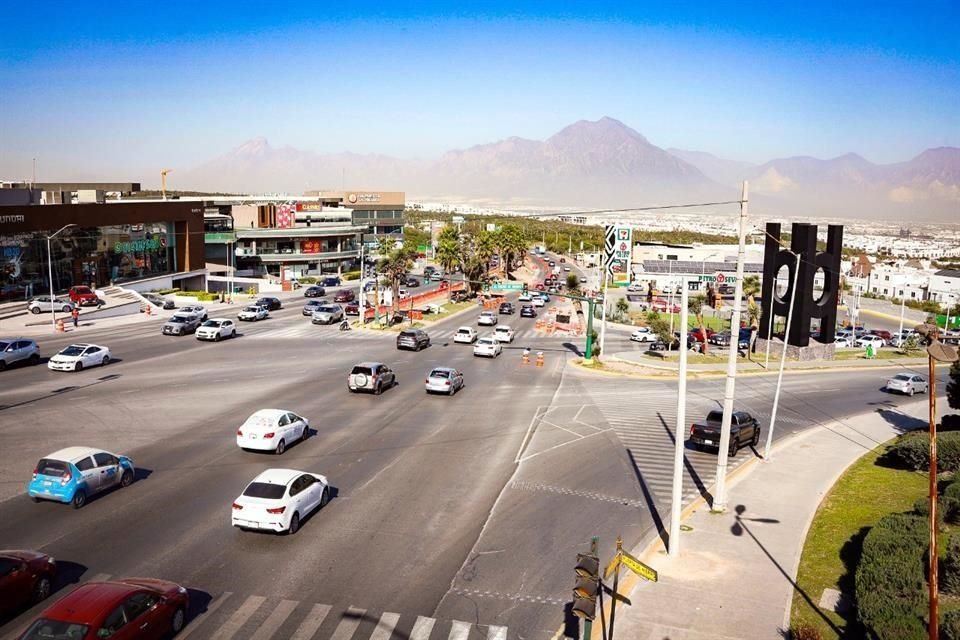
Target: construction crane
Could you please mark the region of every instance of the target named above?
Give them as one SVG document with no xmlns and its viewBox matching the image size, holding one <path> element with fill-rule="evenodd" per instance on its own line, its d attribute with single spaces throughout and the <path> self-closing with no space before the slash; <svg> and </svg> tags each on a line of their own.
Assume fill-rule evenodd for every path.
<svg viewBox="0 0 960 640">
<path fill-rule="evenodd" d="M 173 169 L 161 169 L 161 190 L 163 199 L 166 200 L 166 195 L 165 182 L 167 174 L 171 172 Z"/>
</svg>

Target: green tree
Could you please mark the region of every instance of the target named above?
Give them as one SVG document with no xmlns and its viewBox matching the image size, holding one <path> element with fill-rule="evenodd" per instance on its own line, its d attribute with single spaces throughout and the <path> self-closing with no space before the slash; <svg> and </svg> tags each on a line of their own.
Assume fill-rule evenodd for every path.
<svg viewBox="0 0 960 640">
<path fill-rule="evenodd" d="M 703 313 L 706 306 L 706 297 L 702 292 L 688 299 L 688 310 L 693 313 L 699 326 L 702 335 L 706 339 L 706 330 L 704 317 Z M 701 352 L 706 354 L 708 350 L 708 344 L 705 339 L 701 345 Z M 731 348 L 735 347 L 735 341 L 738 337 L 731 335 Z"/>
<path fill-rule="evenodd" d="M 619 318 L 622 319 L 626 315 L 629 310 L 629 304 L 625 297 L 620 297 L 615 304 L 615 308 Z"/>
<path fill-rule="evenodd" d="M 647 325 L 650 329 L 669 349 L 672 344 L 674 339 L 670 329 L 670 323 L 663 315 L 656 311 L 649 311 L 645 318 Z"/>
<path fill-rule="evenodd" d="M 445 273 L 450 274 L 455 270 L 463 267 L 462 263 L 463 253 L 461 245 L 462 240 L 458 231 L 454 226 L 448 226 L 443 229 L 439 235 L 437 248 L 435 258 Z"/>
<path fill-rule="evenodd" d="M 580 284 L 579 277 L 573 273 L 569 273 L 566 278 L 566 284 L 567 288 L 570 293 L 579 293 L 580 289 Z"/>
<path fill-rule="evenodd" d="M 755 295 L 760 292 L 761 289 L 759 277 L 754 275 L 749 275 L 743 278 L 743 293 L 747 298 L 748 304 L 755 304 Z"/>
<path fill-rule="evenodd" d="M 408 225 L 403 228 L 403 235 L 404 245 L 416 253 L 419 246 L 430 246 L 431 242 L 431 234 L 416 226 Z"/>
<path fill-rule="evenodd" d="M 391 288 L 392 296 L 392 316 L 396 317 L 399 305 L 399 292 L 401 284 L 412 265 L 417 250 L 406 245 L 400 246 L 391 238 L 385 238 L 380 239 L 378 250 L 380 257 L 377 264 L 378 271 L 388 283 Z"/>
<path fill-rule="evenodd" d="M 523 232 L 516 224 L 503 224 L 495 233 L 495 243 L 499 255 L 503 262 L 505 273 L 507 280 L 511 279 L 511 272 L 512 266 L 516 259 L 524 254 L 527 249 L 528 245 Z"/>
<path fill-rule="evenodd" d="M 960 410 L 960 362 L 956 362 L 951 365 L 949 373 L 949 379 L 946 388 L 947 401 L 949 406 L 954 409 Z"/>
</svg>

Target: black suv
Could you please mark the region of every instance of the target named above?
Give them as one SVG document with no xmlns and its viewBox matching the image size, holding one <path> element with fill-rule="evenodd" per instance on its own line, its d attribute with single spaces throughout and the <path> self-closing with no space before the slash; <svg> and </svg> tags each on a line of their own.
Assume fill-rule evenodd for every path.
<svg viewBox="0 0 960 640">
<path fill-rule="evenodd" d="M 281 309 L 282 305 L 280 299 L 273 297 L 262 297 L 256 301 L 254 306 L 266 307 L 268 311 L 272 311 Z"/>
<path fill-rule="evenodd" d="M 532 305 L 523 305 L 520 313 L 521 317 L 526 317 L 533 318 L 537 317 L 537 313 Z"/>
<path fill-rule="evenodd" d="M 320 284 L 325 287 L 335 287 L 341 285 L 341 281 L 340 277 L 334 276 L 330 276 L 322 278 Z"/>
<path fill-rule="evenodd" d="M 499 314 L 504 315 L 510 315 L 514 314 L 515 310 L 513 304 L 508 302 L 500 303 L 499 310 Z"/>
<path fill-rule="evenodd" d="M 312 285 L 304 290 L 304 297 L 321 297 L 325 296 L 325 290 L 323 286 Z"/>
<path fill-rule="evenodd" d="M 404 330 L 400 332 L 397 338 L 397 350 L 404 349 L 419 351 L 423 348 L 429 347 L 431 342 L 428 334 L 421 330 L 414 329 L 412 330 Z"/>
</svg>

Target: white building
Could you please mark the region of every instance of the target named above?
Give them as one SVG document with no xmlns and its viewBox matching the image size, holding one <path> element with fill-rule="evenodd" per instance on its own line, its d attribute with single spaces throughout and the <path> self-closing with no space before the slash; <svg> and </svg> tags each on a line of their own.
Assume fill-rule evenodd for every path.
<svg viewBox="0 0 960 640">
<path fill-rule="evenodd" d="M 929 299 L 939 302 L 943 305 L 947 305 L 951 306 L 960 304 L 960 270 L 952 269 L 954 270 L 939 270 L 929 277 L 929 287 L 928 291 Z"/>
</svg>

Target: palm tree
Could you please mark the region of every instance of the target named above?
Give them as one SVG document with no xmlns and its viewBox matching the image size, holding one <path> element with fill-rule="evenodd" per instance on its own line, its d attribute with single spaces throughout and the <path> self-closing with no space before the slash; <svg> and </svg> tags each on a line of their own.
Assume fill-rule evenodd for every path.
<svg viewBox="0 0 960 640">
<path fill-rule="evenodd" d="M 496 234 L 496 239 L 498 251 L 501 258 L 504 262 L 505 278 L 509 281 L 511 269 L 513 262 L 525 252 L 528 247 L 521 229 L 515 225 L 511 224 L 505 224 L 500 227 Z"/>
<path fill-rule="evenodd" d="M 481 230 L 474 238 L 474 253 L 476 257 L 483 261 L 484 267 L 483 273 L 486 274 L 489 269 L 489 261 L 491 257 L 497 253 L 496 237 L 494 233 L 485 230 Z"/>
<path fill-rule="evenodd" d="M 754 303 L 754 296 L 761 290 L 759 277 L 754 275 L 748 275 L 743 280 L 743 294 L 748 298 L 748 305 Z"/>
<path fill-rule="evenodd" d="M 449 226 L 443 229 L 439 235 L 436 253 L 436 259 L 445 273 L 450 274 L 457 268 L 462 268 L 463 251 L 461 245 L 461 239 L 455 227 Z M 450 290 L 452 296 L 452 287 Z"/>
<path fill-rule="evenodd" d="M 415 254 L 415 250 L 407 246 L 398 246 L 392 238 L 384 238 L 380 240 L 379 252 L 381 256 L 377 266 L 378 270 L 385 278 L 391 287 L 392 297 L 392 317 L 396 317 L 399 303 L 399 293 L 400 287 L 408 271 L 413 264 Z"/>
</svg>

